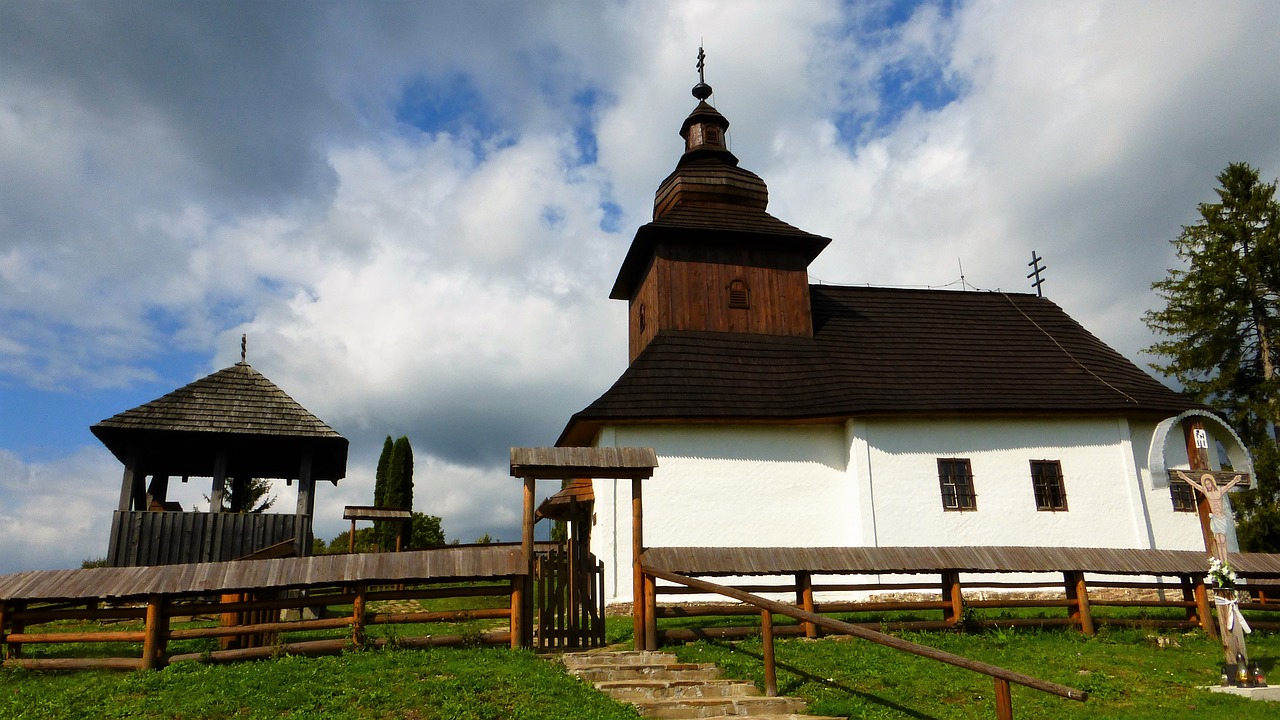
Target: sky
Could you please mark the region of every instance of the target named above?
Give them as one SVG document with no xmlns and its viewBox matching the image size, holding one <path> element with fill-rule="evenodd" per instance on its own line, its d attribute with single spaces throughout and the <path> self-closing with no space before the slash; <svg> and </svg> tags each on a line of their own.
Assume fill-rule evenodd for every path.
<svg viewBox="0 0 1280 720">
<path fill-rule="evenodd" d="M 351 441 L 347 478 L 317 490 L 315 530 L 324 539 L 343 531 L 342 506 L 371 503 L 374 469 L 384 436 L 408 436 L 415 452 L 415 510 L 440 516 L 447 538 L 518 540 L 519 482 L 508 476 L 509 447 L 553 445 L 569 417 L 603 393 L 627 366 L 626 307 L 607 296 L 635 229 L 651 219 L 653 193 L 682 153 L 679 124 L 694 107 L 696 49 L 705 46 L 712 104 L 730 120 L 730 149 L 769 185 L 772 215 L 834 241 L 809 269 L 813 283 L 1026 291 L 1032 251 L 1045 258 L 1045 294 L 1102 339 L 1145 368 L 1152 338 L 1141 317 L 1160 302 L 1149 286 L 1177 264 L 1171 242 L 1213 195 L 1217 174 L 1233 161 L 1249 162 L 1269 181 L 1280 174 L 1280 17 L 1270 2 L 799 2 L 610 0 L 603 2 L 8 2 L 0 3 L 0 573 L 70 567 L 104 555 L 123 467 L 90 433 L 89 426 L 237 362 L 244 333 L 249 364 Z M 202 504 L 209 488 L 196 479 L 172 492 L 188 508 Z M 275 483 L 278 508 L 292 511 L 294 489 Z"/>
</svg>

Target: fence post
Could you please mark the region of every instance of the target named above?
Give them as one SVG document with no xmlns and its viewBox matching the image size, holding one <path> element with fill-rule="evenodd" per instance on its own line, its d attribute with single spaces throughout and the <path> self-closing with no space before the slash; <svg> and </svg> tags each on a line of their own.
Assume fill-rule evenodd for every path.
<svg viewBox="0 0 1280 720">
<path fill-rule="evenodd" d="M 644 575 L 642 567 L 643 541 L 643 512 L 641 480 L 634 477 L 631 482 L 632 506 L 632 552 L 633 574 L 633 633 L 635 650 L 646 650 L 645 630 L 646 626 L 644 596 L 643 598 Z"/>
<path fill-rule="evenodd" d="M 656 579 L 647 573 L 644 577 L 644 596 L 645 604 L 644 620 L 645 632 L 645 645 L 644 650 L 656 651 L 658 646 L 656 623 L 656 606 L 657 600 Z"/>
<path fill-rule="evenodd" d="M 761 621 L 763 650 L 765 695 L 771 697 L 777 696 L 777 690 L 776 667 L 774 649 L 774 636 L 772 612 L 766 609 L 761 609 Z"/>
<path fill-rule="evenodd" d="M 168 629 L 168 617 L 165 598 L 161 595 L 151 595 L 148 599 L 146 609 L 144 642 L 142 664 L 142 669 L 147 670 L 162 669 L 166 664 L 164 657 L 167 643 Z"/>
<path fill-rule="evenodd" d="M 1064 571 L 1064 582 L 1067 598 L 1072 603 L 1069 609 L 1069 615 L 1073 623 L 1077 624 L 1082 633 L 1091 636 L 1095 634 L 1095 630 L 1088 598 L 1087 585 L 1082 571 Z"/>
<path fill-rule="evenodd" d="M 353 645 L 357 648 L 363 647 L 365 643 L 365 624 L 367 583 L 360 583 L 355 586 L 355 596 L 353 600 L 353 608 L 351 622 L 351 636 Z"/>
<path fill-rule="evenodd" d="M 10 628 L 9 634 L 20 634 L 24 632 L 25 628 L 24 623 L 17 619 L 17 614 L 25 610 L 26 604 L 20 601 L 9 605 L 7 614 Z M 22 645 L 9 643 L 6 642 L 4 659 L 16 659 L 22 657 Z"/>
<path fill-rule="evenodd" d="M 796 600 L 798 605 L 807 612 L 815 612 L 811 572 L 798 572 L 796 576 Z M 803 625 L 806 638 L 814 639 L 818 637 L 818 629 L 815 623 L 804 621 Z"/>
<path fill-rule="evenodd" d="M 1000 678 L 993 678 L 995 686 L 995 693 L 996 715 L 999 720 L 1013 720 L 1013 715 L 1010 684 L 1007 680 Z"/>
<path fill-rule="evenodd" d="M 510 617 L 509 622 L 510 636 L 510 648 L 515 649 L 521 647 L 521 640 L 524 632 L 522 611 L 524 602 L 523 598 L 524 576 L 512 576 L 510 580 Z"/>
<path fill-rule="evenodd" d="M 944 621 L 953 626 L 959 625 L 963 620 L 963 594 L 958 571 L 948 570 L 941 573 L 942 593 L 942 600 L 949 604 L 944 610 Z"/>
<path fill-rule="evenodd" d="M 1199 617 L 1200 625 L 1208 637 L 1213 638 L 1219 638 L 1218 629 L 1215 623 L 1215 618 L 1210 609 L 1207 590 L 1202 578 L 1195 583 L 1194 593 L 1197 610 Z"/>
</svg>

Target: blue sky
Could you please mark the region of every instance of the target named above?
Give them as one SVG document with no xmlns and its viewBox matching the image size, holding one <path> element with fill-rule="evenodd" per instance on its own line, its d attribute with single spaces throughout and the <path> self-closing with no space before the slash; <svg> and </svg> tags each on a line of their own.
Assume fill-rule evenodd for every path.
<svg viewBox="0 0 1280 720">
<path fill-rule="evenodd" d="M 731 122 L 732 151 L 769 184 L 772 214 L 834 241 L 810 269 L 815 282 L 949 287 L 960 275 L 977 288 L 1029 291 L 1026 264 L 1035 249 L 1048 264 L 1045 292 L 1096 334 L 1143 365 L 1150 338 L 1140 317 L 1156 301 L 1148 286 L 1175 263 L 1169 242 L 1211 195 L 1215 175 L 1231 161 L 1249 161 L 1268 179 L 1280 174 L 1279 20 L 1268 3 L 991 2 L 919 3 L 765 2 L 327 3 L 17 2 L 0 6 L 0 335 L 0 572 L 68 566 L 103 553 L 122 468 L 88 432 L 89 425 L 237 361 L 241 333 L 249 335 L 249 362 L 352 441 L 348 479 L 318 493 L 318 534 L 341 532 L 341 506 L 371 501 L 373 465 L 385 434 L 410 436 L 417 459 L 417 509 L 442 516 L 449 537 L 514 536 L 520 494 L 505 472 L 509 446 L 552 444 L 568 417 L 604 391 L 626 365 L 625 308 L 607 294 L 635 228 L 648 220 L 655 188 L 679 158 L 679 123 L 691 109 L 697 47 L 704 42 L 713 103 Z M 182 501 L 196 505 L 208 489 L 191 482 Z"/>
</svg>

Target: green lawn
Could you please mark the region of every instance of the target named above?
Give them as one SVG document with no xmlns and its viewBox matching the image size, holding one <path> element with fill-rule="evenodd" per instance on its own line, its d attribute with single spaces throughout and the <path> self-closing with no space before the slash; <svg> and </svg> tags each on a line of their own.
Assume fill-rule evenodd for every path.
<svg viewBox="0 0 1280 720">
<path fill-rule="evenodd" d="M 0 670 L 0 718 L 393 718 L 488 719 L 637 718 L 631 708 L 611 702 L 564 673 L 552 659 L 501 648 L 385 649 L 314 658 L 294 657 L 226 665 L 183 663 L 152 673 L 93 671 L 49 673 Z M 1192 717 L 1271 718 L 1280 716 L 1280 704 L 1255 702 L 1198 691 L 1195 686 L 1217 683 L 1220 646 L 1198 632 L 1158 634 L 1153 630 L 1104 628 L 1093 638 L 1067 629 L 1021 629 L 968 634 L 948 632 L 904 633 L 908 639 L 1089 691 L 1090 699 L 1082 704 L 1014 686 L 1014 710 L 1018 718 L 1171 718 Z M 780 639 L 777 644 L 780 691 L 809 699 L 811 712 L 857 718 L 993 718 L 992 681 L 985 676 L 893 651 L 862 640 L 833 638 L 820 640 Z M 763 682 L 760 639 L 737 642 L 702 641 L 673 647 L 683 660 L 717 662 L 732 676 Z M 1269 675 L 1280 675 L 1280 634 L 1253 633 L 1248 644 Z M 609 618 L 609 640 L 629 642 L 630 617 Z"/>
</svg>

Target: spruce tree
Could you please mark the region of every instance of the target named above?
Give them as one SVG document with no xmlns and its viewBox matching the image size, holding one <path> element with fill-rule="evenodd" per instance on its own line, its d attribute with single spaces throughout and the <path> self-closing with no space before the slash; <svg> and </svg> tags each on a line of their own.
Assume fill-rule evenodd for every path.
<svg viewBox="0 0 1280 720">
<path fill-rule="evenodd" d="M 1151 329 L 1167 338 L 1154 343 L 1147 351 L 1167 360 L 1152 366 L 1176 378 L 1191 397 L 1221 410 L 1257 458 L 1255 489 L 1236 493 L 1233 500 L 1240 511 L 1240 536 L 1247 549 L 1280 547 L 1280 478 L 1276 477 L 1275 443 L 1280 417 L 1277 343 L 1280 339 L 1280 206 L 1275 197 L 1278 182 L 1262 183 L 1257 170 L 1245 163 L 1232 163 L 1219 175 L 1218 202 L 1199 204 L 1199 221 L 1184 228 L 1174 243 L 1178 258 L 1187 264 L 1185 269 L 1171 269 L 1165 279 L 1152 284 L 1166 306 L 1147 313 L 1144 319 Z"/>
</svg>

